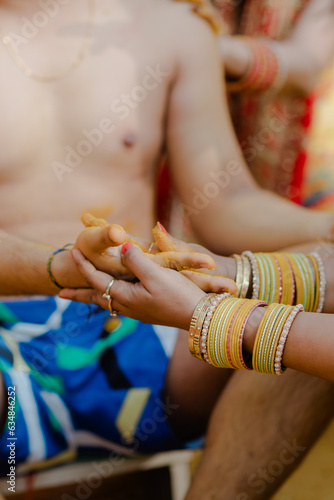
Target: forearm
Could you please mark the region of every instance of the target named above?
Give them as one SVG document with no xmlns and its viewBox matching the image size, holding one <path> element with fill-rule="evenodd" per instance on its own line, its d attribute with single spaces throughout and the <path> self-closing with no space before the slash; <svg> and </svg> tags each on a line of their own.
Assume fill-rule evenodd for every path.
<svg viewBox="0 0 334 500">
<path fill-rule="evenodd" d="M 329 314 L 334 314 L 334 245 L 329 244 L 321 245 L 313 243 L 301 248 L 295 248 L 292 251 L 300 253 L 309 254 L 313 252 L 318 252 L 322 258 L 323 262 L 326 282 L 325 297 L 323 312 Z M 224 257 L 208 252 L 214 260 L 216 265 L 213 273 L 217 276 L 224 276 L 235 281 L 236 279 L 236 261 L 234 257 Z M 250 283 L 247 297 L 251 299 L 253 292 L 253 275 L 251 272 Z M 204 252 L 206 250 L 196 245 L 192 246 L 198 251 Z M 291 253 L 291 251 L 291 250 L 285 250 L 285 253 Z M 276 287 L 281 286 L 277 282 Z"/>
<path fill-rule="evenodd" d="M 55 250 L 54 248 L 27 241 L 5 232 L 1 231 L 0 236 L 1 240 L 0 245 L 0 251 L 1 255 L 0 262 L 0 296 L 21 295 L 32 295 L 39 294 L 54 295 L 58 293 L 59 289 L 51 281 L 47 271 L 47 263 L 50 256 Z M 62 286 L 87 286 L 86 282 L 79 273 L 72 259 L 70 252 L 66 251 L 56 255 L 52 264 L 52 271 L 58 283 Z"/>
<path fill-rule="evenodd" d="M 334 317 L 331 315 L 323 315 L 308 313 L 300 313 L 293 324 L 286 343 L 283 356 L 283 365 L 296 370 L 327 379 L 334 382 Z M 258 309 L 253 315 L 246 328 L 243 345 L 248 352 L 252 353 L 254 346 L 255 338 L 257 330 L 264 312 Z"/>
<path fill-rule="evenodd" d="M 333 214 L 329 213 L 312 211 L 301 207 L 259 188 L 252 188 L 238 194 L 227 195 L 223 200 L 223 193 L 220 200 L 213 200 L 206 209 L 191 218 L 191 222 L 202 240 L 203 244 L 216 253 L 221 254 L 239 253 L 245 250 L 268 252 L 322 238 L 328 237 L 331 231 L 334 220 Z"/>
<path fill-rule="evenodd" d="M 277 47 L 283 57 L 286 68 L 286 79 L 283 87 L 280 91 L 297 92 L 307 94 L 311 91 L 318 77 L 319 69 L 318 67 L 311 71 L 312 67 L 309 60 L 305 61 L 305 57 L 300 57 L 298 53 L 298 48 L 289 40 L 283 41 L 275 42 Z M 230 37 L 222 36 L 220 42 L 221 59 L 225 70 L 226 76 L 228 80 L 238 80 L 244 77 L 248 73 L 253 61 L 252 51 L 248 45 L 247 40 L 242 37 L 228 36 Z"/>
</svg>

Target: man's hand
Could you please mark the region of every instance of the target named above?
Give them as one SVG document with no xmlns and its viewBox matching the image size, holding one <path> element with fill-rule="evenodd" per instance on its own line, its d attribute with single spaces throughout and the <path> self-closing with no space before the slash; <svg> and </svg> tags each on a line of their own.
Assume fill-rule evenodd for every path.
<svg viewBox="0 0 334 500">
<path fill-rule="evenodd" d="M 124 265 L 121 258 L 121 245 L 124 243 L 130 243 L 138 247 L 150 256 L 148 257 L 161 266 L 181 271 L 186 270 L 192 270 L 205 269 L 206 271 L 215 267 L 215 262 L 212 257 L 205 253 L 199 253 L 181 242 L 172 244 L 172 238 L 168 235 L 163 227 L 159 224 L 154 228 L 153 233 L 155 243 L 146 242 L 136 237 L 127 234 L 121 226 L 114 224 L 111 225 L 101 219 L 96 219 L 85 214 L 82 219 L 87 227 L 81 232 L 76 241 L 74 248 L 79 250 L 96 268 L 117 278 L 128 279 L 132 279 L 134 276 Z M 150 254 L 150 247 L 153 247 L 154 253 Z"/>
</svg>

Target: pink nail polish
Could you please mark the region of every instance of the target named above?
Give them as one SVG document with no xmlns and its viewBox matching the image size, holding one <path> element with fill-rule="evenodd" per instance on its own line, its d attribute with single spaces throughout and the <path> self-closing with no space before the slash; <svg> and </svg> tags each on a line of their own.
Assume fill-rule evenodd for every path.
<svg viewBox="0 0 334 500">
<path fill-rule="evenodd" d="M 168 234 L 167 231 L 161 223 L 159 223 L 159 228 L 166 234 Z"/>
<path fill-rule="evenodd" d="M 127 250 L 131 247 L 132 247 L 132 244 L 130 243 L 126 243 L 122 245 L 122 249 L 121 250 L 122 254 L 125 254 Z"/>
</svg>

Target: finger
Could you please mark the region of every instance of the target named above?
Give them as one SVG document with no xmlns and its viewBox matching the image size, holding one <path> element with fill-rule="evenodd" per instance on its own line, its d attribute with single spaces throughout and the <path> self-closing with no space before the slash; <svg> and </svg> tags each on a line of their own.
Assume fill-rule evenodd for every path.
<svg viewBox="0 0 334 500">
<path fill-rule="evenodd" d="M 228 292 L 234 295 L 237 293 L 237 287 L 235 282 L 231 279 L 219 276 L 213 276 L 192 271 L 184 271 L 180 272 L 205 292 L 213 292 L 215 293 Z"/>
<path fill-rule="evenodd" d="M 155 281 L 158 280 L 162 270 L 159 265 L 152 260 L 154 256 L 148 254 L 144 254 L 139 248 L 127 242 L 122 248 L 122 261 L 125 266 L 145 285 L 151 280 Z"/>
<path fill-rule="evenodd" d="M 84 277 L 89 285 L 93 288 L 102 291 L 106 290 L 108 284 L 112 278 L 111 276 L 101 271 L 98 271 L 91 262 L 87 260 L 79 250 L 73 248 L 72 253 L 72 257 L 80 272 Z"/>
<path fill-rule="evenodd" d="M 91 214 L 87 212 L 86 212 L 82 214 L 81 219 L 86 228 L 95 227 L 103 228 L 108 226 L 108 222 L 105 219 L 97 218 Z"/>
<path fill-rule="evenodd" d="M 213 259 L 209 255 L 193 252 L 194 253 L 185 252 L 161 252 L 161 253 L 150 255 L 151 259 L 162 267 L 166 267 L 172 269 L 180 271 L 182 270 L 197 269 L 214 269 L 215 263 Z"/>
<path fill-rule="evenodd" d="M 124 242 L 121 243 L 127 242 L 139 247 L 143 252 L 148 252 L 149 249 L 151 244 L 150 241 L 145 240 L 137 236 L 132 235 L 128 233 L 126 233 L 126 237 Z"/>
<path fill-rule="evenodd" d="M 69 288 L 65 288 L 59 293 L 59 297 L 65 299 L 79 302 L 89 304 L 93 304 L 98 305 L 102 307 L 107 308 L 108 304 L 107 300 L 102 298 L 102 293 L 93 289 L 87 288 L 73 289 Z"/>
<path fill-rule="evenodd" d="M 174 238 L 168 233 L 162 224 L 158 222 L 152 231 L 155 242 L 160 251 L 162 252 L 181 251 L 186 252 L 186 251 L 190 252 L 192 251 L 189 246 L 185 243 Z"/>
<path fill-rule="evenodd" d="M 103 228 L 97 227 L 91 227 L 84 230 L 79 237 L 80 244 L 82 240 L 86 248 L 88 245 L 91 252 L 101 253 L 110 247 L 120 246 L 122 244 L 126 241 L 126 233 L 122 227 L 118 225 L 114 224 L 115 225 L 109 225 Z"/>
</svg>

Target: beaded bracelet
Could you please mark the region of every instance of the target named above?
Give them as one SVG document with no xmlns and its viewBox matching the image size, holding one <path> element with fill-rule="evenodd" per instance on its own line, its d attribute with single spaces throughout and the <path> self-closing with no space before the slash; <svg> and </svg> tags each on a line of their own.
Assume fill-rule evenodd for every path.
<svg viewBox="0 0 334 500">
<path fill-rule="evenodd" d="M 250 262 L 253 278 L 253 290 L 252 299 L 254 300 L 258 300 L 259 298 L 260 282 L 260 274 L 257 262 L 255 258 L 253 253 L 249 251 L 242 252 L 242 256 L 245 256 Z"/>
<path fill-rule="evenodd" d="M 299 305 L 295 306 L 291 312 L 284 326 L 283 330 L 279 339 L 275 357 L 275 362 L 274 366 L 276 375 L 280 375 L 284 372 L 286 368 L 282 364 L 283 355 L 286 342 L 291 329 L 293 323 L 299 313 L 304 311 L 303 305 Z"/>
<path fill-rule="evenodd" d="M 199 303 L 196 307 L 191 320 L 189 331 L 188 342 L 188 346 L 191 354 L 198 359 L 202 359 L 200 349 L 200 337 L 205 317 L 206 314 L 210 305 L 211 299 L 215 294 L 206 294 Z"/>
<path fill-rule="evenodd" d="M 194 312 L 189 333 L 189 347 L 193 355 L 217 367 L 249 370 L 253 369 L 261 373 L 281 375 L 285 370 L 282 362 L 285 345 L 293 323 L 298 314 L 305 309 L 302 305 L 292 306 L 280 304 L 272 304 L 268 306 L 258 328 L 255 339 L 252 358 L 252 365 L 247 364 L 243 355 L 242 343 L 246 325 L 256 308 L 268 305 L 263 302 L 255 300 L 248 300 L 232 297 L 227 293 L 219 296 L 212 294 L 203 297 Z M 194 343 L 196 335 L 199 340 L 198 344 Z"/>
<path fill-rule="evenodd" d="M 74 245 L 72 244 L 68 244 L 63 247 L 57 250 L 51 254 L 48 260 L 47 265 L 47 271 L 49 278 L 53 285 L 54 285 L 60 289 L 63 289 L 63 287 L 58 283 L 53 275 L 51 268 L 51 265 L 55 255 L 64 251 L 69 251 L 69 247 L 71 247 Z"/>
<path fill-rule="evenodd" d="M 208 329 L 210 325 L 211 320 L 216 309 L 222 300 L 226 299 L 226 298 L 230 297 L 230 293 L 224 293 L 226 294 L 217 295 L 211 298 L 211 303 L 207 311 L 203 324 L 202 330 L 200 336 L 200 346 L 201 356 L 204 361 L 208 361 L 207 346 L 207 341 Z"/>
</svg>

